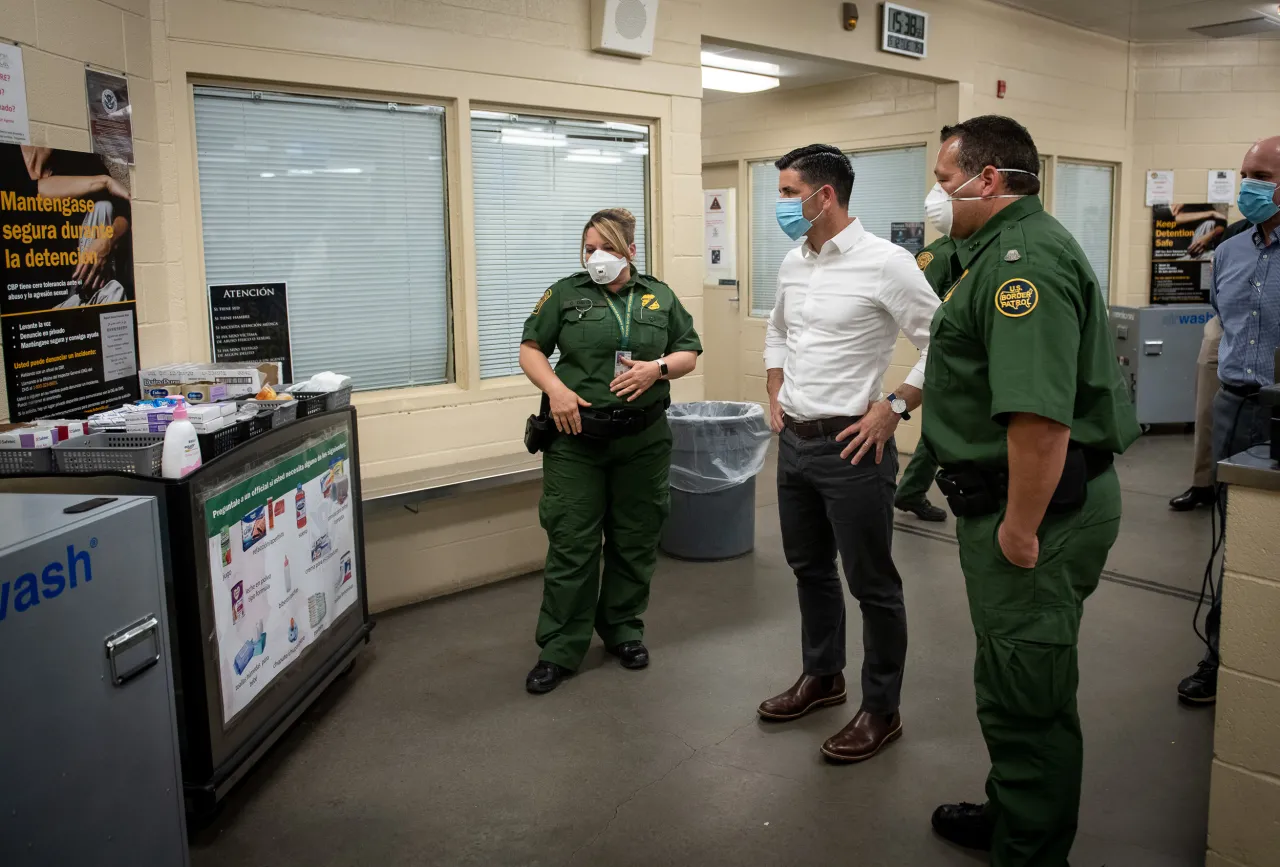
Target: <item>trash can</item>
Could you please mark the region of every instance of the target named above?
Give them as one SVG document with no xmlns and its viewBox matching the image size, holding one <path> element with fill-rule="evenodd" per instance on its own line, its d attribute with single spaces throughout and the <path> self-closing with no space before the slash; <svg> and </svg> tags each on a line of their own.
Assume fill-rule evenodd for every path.
<svg viewBox="0 0 1280 867">
<path fill-rule="evenodd" d="M 749 553 L 754 547 L 755 511 L 755 477 L 764 466 L 771 436 L 766 414 L 759 404 L 716 401 L 675 404 L 667 411 L 673 439 L 670 479 L 671 510 L 660 540 L 660 550 L 673 557 L 691 560 L 722 560 Z"/>
</svg>

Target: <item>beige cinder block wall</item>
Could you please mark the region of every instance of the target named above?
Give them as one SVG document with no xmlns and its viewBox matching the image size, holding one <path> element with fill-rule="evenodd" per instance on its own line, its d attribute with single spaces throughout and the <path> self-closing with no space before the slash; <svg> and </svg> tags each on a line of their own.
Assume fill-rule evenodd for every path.
<svg viewBox="0 0 1280 867">
<path fill-rule="evenodd" d="M 82 66 L 87 63 L 130 73 L 138 167 L 134 182 L 139 338 L 143 365 L 209 357 L 191 86 L 206 81 L 440 104 L 446 108 L 456 383 L 358 395 L 363 470 L 367 479 L 522 451 L 523 420 L 535 404 L 535 391 L 520 377 L 481 381 L 479 374 L 468 115 L 473 105 L 632 119 L 652 124 L 650 203 L 654 273 L 670 283 L 696 318 L 701 318 L 699 3 L 663 0 L 654 56 L 641 62 L 592 53 L 588 0 L 177 0 L 0 0 L 0 34 L 27 47 L 29 96 L 36 142 L 88 150 Z M 536 518 L 536 485 L 428 506 L 420 514 L 372 513 L 367 522 L 370 605 L 377 610 L 539 567 L 544 543 Z M 680 381 L 678 399 L 701 397 L 700 376 Z"/>
<path fill-rule="evenodd" d="M 1208 172 L 1212 169 L 1239 169 L 1246 150 L 1256 139 L 1280 134 L 1280 42 L 1273 40 L 1233 39 L 1190 42 L 1140 44 L 1133 46 L 1132 87 L 1136 97 L 1132 157 L 1135 170 L 1125 188 L 1125 197 L 1133 202 L 1127 304 L 1147 304 L 1151 245 L 1150 209 L 1145 207 L 1145 169 L 1175 169 L 1175 200 L 1181 202 L 1205 202 Z M 1231 220 L 1239 219 L 1239 213 L 1232 205 Z"/>
<path fill-rule="evenodd" d="M 1280 622 L 1280 536 L 1275 529 L 1280 517 L 1280 492 L 1231 485 L 1228 509 L 1228 527 L 1218 700 L 1210 799 L 1208 867 L 1275 867 L 1280 864 L 1280 642 L 1275 625 Z"/>
</svg>

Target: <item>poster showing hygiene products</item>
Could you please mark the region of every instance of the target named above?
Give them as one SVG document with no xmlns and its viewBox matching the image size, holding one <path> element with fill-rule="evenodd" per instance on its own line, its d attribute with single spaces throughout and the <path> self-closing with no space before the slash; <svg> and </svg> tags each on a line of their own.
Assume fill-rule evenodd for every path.
<svg viewBox="0 0 1280 867">
<path fill-rule="evenodd" d="M 281 673 L 304 655 L 310 643 L 358 600 L 358 583 L 354 578 L 354 524 L 348 470 L 351 451 L 348 435 L 341 432 L 302 446 L 215 491 L 203 504 L 211 571 L 224 725 L 228 724 Z"/>
</svg>

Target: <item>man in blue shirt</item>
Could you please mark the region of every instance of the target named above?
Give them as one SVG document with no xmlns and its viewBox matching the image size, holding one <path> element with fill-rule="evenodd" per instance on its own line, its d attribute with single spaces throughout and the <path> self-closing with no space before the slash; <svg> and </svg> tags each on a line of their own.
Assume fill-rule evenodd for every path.
<svg viewBox="0 0 1280 867">
<path fill-rule="evenodd" d="M 1220 244 L 1214 256 L 1212 302 L 1223 326 L 1218 369 L 1221 387 L 1215 396 L 1213 410 L 1213 449 L 1216 462 L 1268 440 L 1270 412 L 1256 400 L 1260 387 L 1275 383 L 1274 354 L 1280 343 L 1280 142 L 1279 136 L 1258 141 L 1247 153 L 1242 164 L 1242 180 L 1238 203 L 1242 214 L 1255 227 Z M 1196 672 L 1179 683 L 1178 694 L 1183 704 L 1210 705 L 1216 701 L 1221 594 L 1220 584 L 1205 625 L 1209 647 Z M 1224 498 L 1218 497 L 1220 508 L 1225 506 Z"/>
</svg>

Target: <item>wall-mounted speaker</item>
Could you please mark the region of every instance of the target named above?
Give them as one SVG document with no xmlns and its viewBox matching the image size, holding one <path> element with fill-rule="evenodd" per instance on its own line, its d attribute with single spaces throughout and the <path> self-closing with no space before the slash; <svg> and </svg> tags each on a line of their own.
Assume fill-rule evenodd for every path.
<svg viewBox="0 0 1280 867">
<path fill-rule="evenodd" d="M 592 15 L 593 49 L 600 52 L 639 58 L 652 56 L 659 0 L 592 0 Z"/>
</svg>

